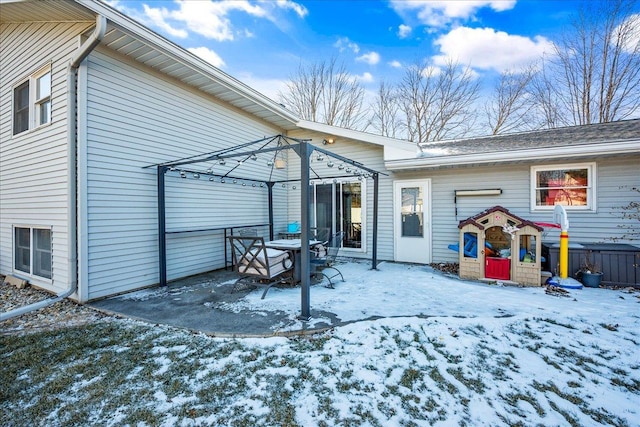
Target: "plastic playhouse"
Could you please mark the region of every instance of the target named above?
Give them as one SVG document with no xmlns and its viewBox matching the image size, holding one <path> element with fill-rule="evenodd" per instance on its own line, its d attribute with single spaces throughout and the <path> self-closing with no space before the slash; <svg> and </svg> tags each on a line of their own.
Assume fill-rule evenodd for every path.
<svg viewBox="0 0 640 427">
<path fill-rule="evenodd" d="M 450 249 L 458 251 L 459 255 L 459 274 L 460 278 L 477 279 L 485 279 L 507 281 L 526 286 L 541 286 L 541 239 L 543 228 L 533 222 L 520 218 L 501 206 L 495 206 L 460 222 L 458 226 L 460 239 L 459 244 L 449 245 Z"/>
</svg>

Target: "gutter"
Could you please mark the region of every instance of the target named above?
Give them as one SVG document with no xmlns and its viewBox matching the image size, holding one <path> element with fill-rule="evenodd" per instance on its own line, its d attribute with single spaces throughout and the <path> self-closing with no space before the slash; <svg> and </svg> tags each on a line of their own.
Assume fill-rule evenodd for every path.
<svg viewBox="0 0 640 427">
<path fill-rule="evenodd" d="M 538 148 L 489 153 L 429 156 L 395 160 L 384 160 L 385 168 L 391 171 L 422 169 L 430 169 L 455 166 L 488 164 L 528 160 L 542 160 L 563 159 L 567 157 L 586 156 L 596 156 L 639 153 L 638 140 L 630 140 L 626 141 L 614 141 L 605 143 L 577 145 L 558 147 L 552 147 Z"/>
<path fill-rule="evenodd" d="M 0 322 L 52 305 L 68 297 L 77 291 L 78 285 L 78 272 L 77 268 L 78 256 L 77 221 L 77 126 L 77 90 L 76 85 L 78 68 L 82 62 L 101 41 L 106 34 L 107 21 L 105 17 L 98 14 L 96 18 L 96 26 L 93 33 L 78 49 L 71 58 L 67 71 L 67 103 L 68 109 L 67 120 L 68 150 L 67 154 L 68 162 L 67 166 L 69 187 L 68 212 L 68 273 L 71 279 L 69 288 L 52 298 L 22 307 L 0 314 Z"/>
</svg>

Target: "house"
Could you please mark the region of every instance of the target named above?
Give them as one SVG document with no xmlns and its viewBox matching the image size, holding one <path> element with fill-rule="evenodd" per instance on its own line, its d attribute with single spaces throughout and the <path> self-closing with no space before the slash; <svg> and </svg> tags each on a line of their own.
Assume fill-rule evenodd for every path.
<svg viewBox="0 0 640 427">
<path fill-rule="evenodd" d="M 385 151 L 416 153 L 415 145 L 408 142 L 301 121 L 284 107 L 99 1 L 26 0 L 1 3 L 0 124 L 0 274 L 17 276 L 57 294 L 72 289 L 74 299 L 85 302 L 159 283 L 157 171 L 147 166 L 175 159 L 237 146 L 271 135 L 285 135 L 307 139 L 319 146 L 326 140 L 332 151 L 348 155 L 381 170 Z M 225 267 L 224 227 L 269 223 L 265 188 L 181 178 L 177 171 L 167 174 L 167 270 L 169 280 Z M 324 224 L 350 227 L 353 231 L 344 253 L 367 258 L 372 246 L 366 234 L 372 226 L 372 186 L 354 176 L 329 183 L 314 182 L 314 202 L 322 206 Z M 276 230 L 285 230 L 287 223 L 301 218 L 294 184 L 274 189 Z M 382 176 L 380 188 L 381 217 L 391 218 L 391 176 Z M 393 258 L 392 235 L 388 225 L 380 227 L 380 259 Z M 269 174 L 268 164 L 257 160 L 253 169 Z M 337 197 L 348 204 L 332 204 Z"/>
<path fill-rule="evenodd" d="M 504 135 L 422 144 L 418 155 L 411 158 L 385 158 L 385 168 L 394 173 L 395 185 L 406 180 L 425 189 L 431 208 L 425 211 L 431 234 L 431 260 L 435 262 L 458 262 L 458 253 L 447 249 L 450 244 L 458 242 L 458 224 L 493 206 L 499 205 L 508 209 L 512 214 L 534 223 L 550 223 L 554 221 L 553 212 L 555 204 L 564 205 L 570 225 L 569 243 L 598 244 L 603 251 L 623 251 L 624 267 L 617 264 L 609 275 L 621 273 L 620 279 L 610 279 L 609 284 L 640 284 L 640 278 L 638 242 L 629 238 L 629 227 L 638 229 L 638 219 L 622 219 L 623 207 L 640 202 L 640 168 L 640 119 L 609 123 L 569 127 Z M 543 243 L 558 244 L 560 229 L 544 228 L 542 235 Z M 571 275 L 579 266 L 579 258 L 570 263 Z M 556 265 L 548 265 L 547 269 L 554 270 Z"/>
<path fill-rule="evenodd" d="M 378 259 L 420 263 L 456 261 L 458 256 L 447 247 L 458 240 L 458 222 L 496 204 L 530 221 L 550 221 L 556 193 L 568 194 L 570 216 L 572 240 L 597 241 L 624 235 L 614 214 L 619 206 L 639 195 L 622 187 L 639 186 L 640 120 L 487 138 L 425 144 L 418 150 L 413 143 L 301 120 L 275 102 L 105 4 L 95 0 L 24 0 L 0 3 L 0 274 L 17 276 L 54 293 L 72 292 L 75 300 L 85 302 L 158 284 L 158 176 L 154 164 L 243 145 L 274 134 L 302 139 L 380 171 L 377 218 L 373 218 L 374 199 L 371 178 L 353 175 L 334 180 L 310 179 L 313 226 L 345 229 L 349 236 L 340 254 L 368 259 L 372 251 L 372 231 L 377 221 Z M 224 235 L 228 227 L 269 223 L 269 211 L 263 187 L 200 179 L 177 170 L 166 173 L 167 274 L 170 280 L 225 267 Z M 298 182 L 274 188 L 274 228 L 283 231 L 301 216 Z M 254 173 L 278 173 L 284 180 L 293 168 L 275 170 L 260 158 L 253 165 Z M 549 179 L 558 175 L 584 179 L 551 185 Z M 227 174 L 231 166 L 218 163 L 210 167 Z M 556 239 L 553 231 L 543 238 Z M 284 159 L 294 166 L 296 158 Z"/>
</svg>

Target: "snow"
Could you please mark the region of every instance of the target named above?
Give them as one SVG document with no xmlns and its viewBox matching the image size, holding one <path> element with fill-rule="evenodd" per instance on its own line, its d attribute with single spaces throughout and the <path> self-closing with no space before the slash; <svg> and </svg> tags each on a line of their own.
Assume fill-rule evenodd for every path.
<svg viewBox="0 0 640 427">
<path fill-rule="evenodd" d="M 311 312 L 326 311 L 351 324 L 334 329 L 320 351 L 307 351 L 305 361 L 314 376 L 322 376 L 342 419 L 353 417 L 354 407 L 364 408 L 385 425 L 395 425 L 417 408 L 399 411 L 412 405 L 392 394 L 372 405 L 371 395 L 383 395 L 389 388 L 402 382 L 402 376 L 412 368 L 421 375 L 420 387 L 431 391 L 421 398 L 432 400 L 433 408 L 445 408 L 442 416 L 434 415 L 423 425 L 498 425 L 520 422 L 549 425 L 617 423 L 640 426 L 639 396 L 640 374 L 640 291 L 587 288 L 569 291 L 565 297 L 546 294 L 544 286 L 524 288 L 461 280 L 423 266 L 383 263 L 375 270 L 362 263 L 348 263 L 340 266 L 347 282 L 337 282 L 334 289 L 316 285 L 311 288 Z M 224 308 L 231 310 L 249 309 L 260 312 L 284 311 L 289 313 L 289 323 L 275 326 L 277 331 L 298 330 L 304 325 L 296 317 L 300 312 L 300 290 L 273 288 L 263 301 L 259 290 Z M 317 425 L 318 396 L 309 390 L 298 390 L 295 419 L 302 425 Z M 349 372 L 351 382 L 368 385 L 368 393 L 341 392 L 339 376 L 325 376 L 328 368 L 340 373 Z M 281 338 L 245 340 L 244 344 L 289 350 L 290 345 L 284 346 Z M 311 319 L 307 326 L 321 325 L 328 320 L 320 316 Z"/>
</svg>

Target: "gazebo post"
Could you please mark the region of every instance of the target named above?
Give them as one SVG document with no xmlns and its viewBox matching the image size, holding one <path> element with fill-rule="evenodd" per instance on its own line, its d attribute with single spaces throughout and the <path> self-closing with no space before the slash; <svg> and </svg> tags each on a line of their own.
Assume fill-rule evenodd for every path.
<svg viewBox="0 0 640 427">
<path fill-rule="evenodd" d="M 157 191 L 158 225 L 158 245 L 159 267 L 159 282 L 160 286 L 166 286 L 167 282 L 166 249 L 166 219 L 165 204 L 165 174 L 168 168 L 167 166 L 157 166 Z"/>
<path fill-rule="evenodd" d="M 273 190 L 274 182 L 267 182 L 268 192 L 268 204 L 269 226 L 269 232 L 270 240 L 274 240 L 274 224 L 273 201 Z"/>
<path fill-rule="evenodd" d="M 373 215 L 372 252 L 372 263 L 371 270 L 377 270 L 377 244 L 378 222 L 378 211 L 379 205 L 378 201 L 379 189 L 379 177 L 378 173 L 374 173 L 373 176 L 374 186 Z"/>
<path fill-rule="evenodd" d="M 300 178 L 301 194 L 301 312 L 299 319 L 306 321 L 311 318 L 310 311 L 310 250 L 309 246 L 310 226 L 309 216 L 310 202 L 310 190 L 309 186 L 310 170 L 310 164 L 309 160 L 310 154 L 309 144 L 305 141 L 301 141 L 299 145 L 299 154 L 301 162 L 301 180 Z"/>
</svg>

